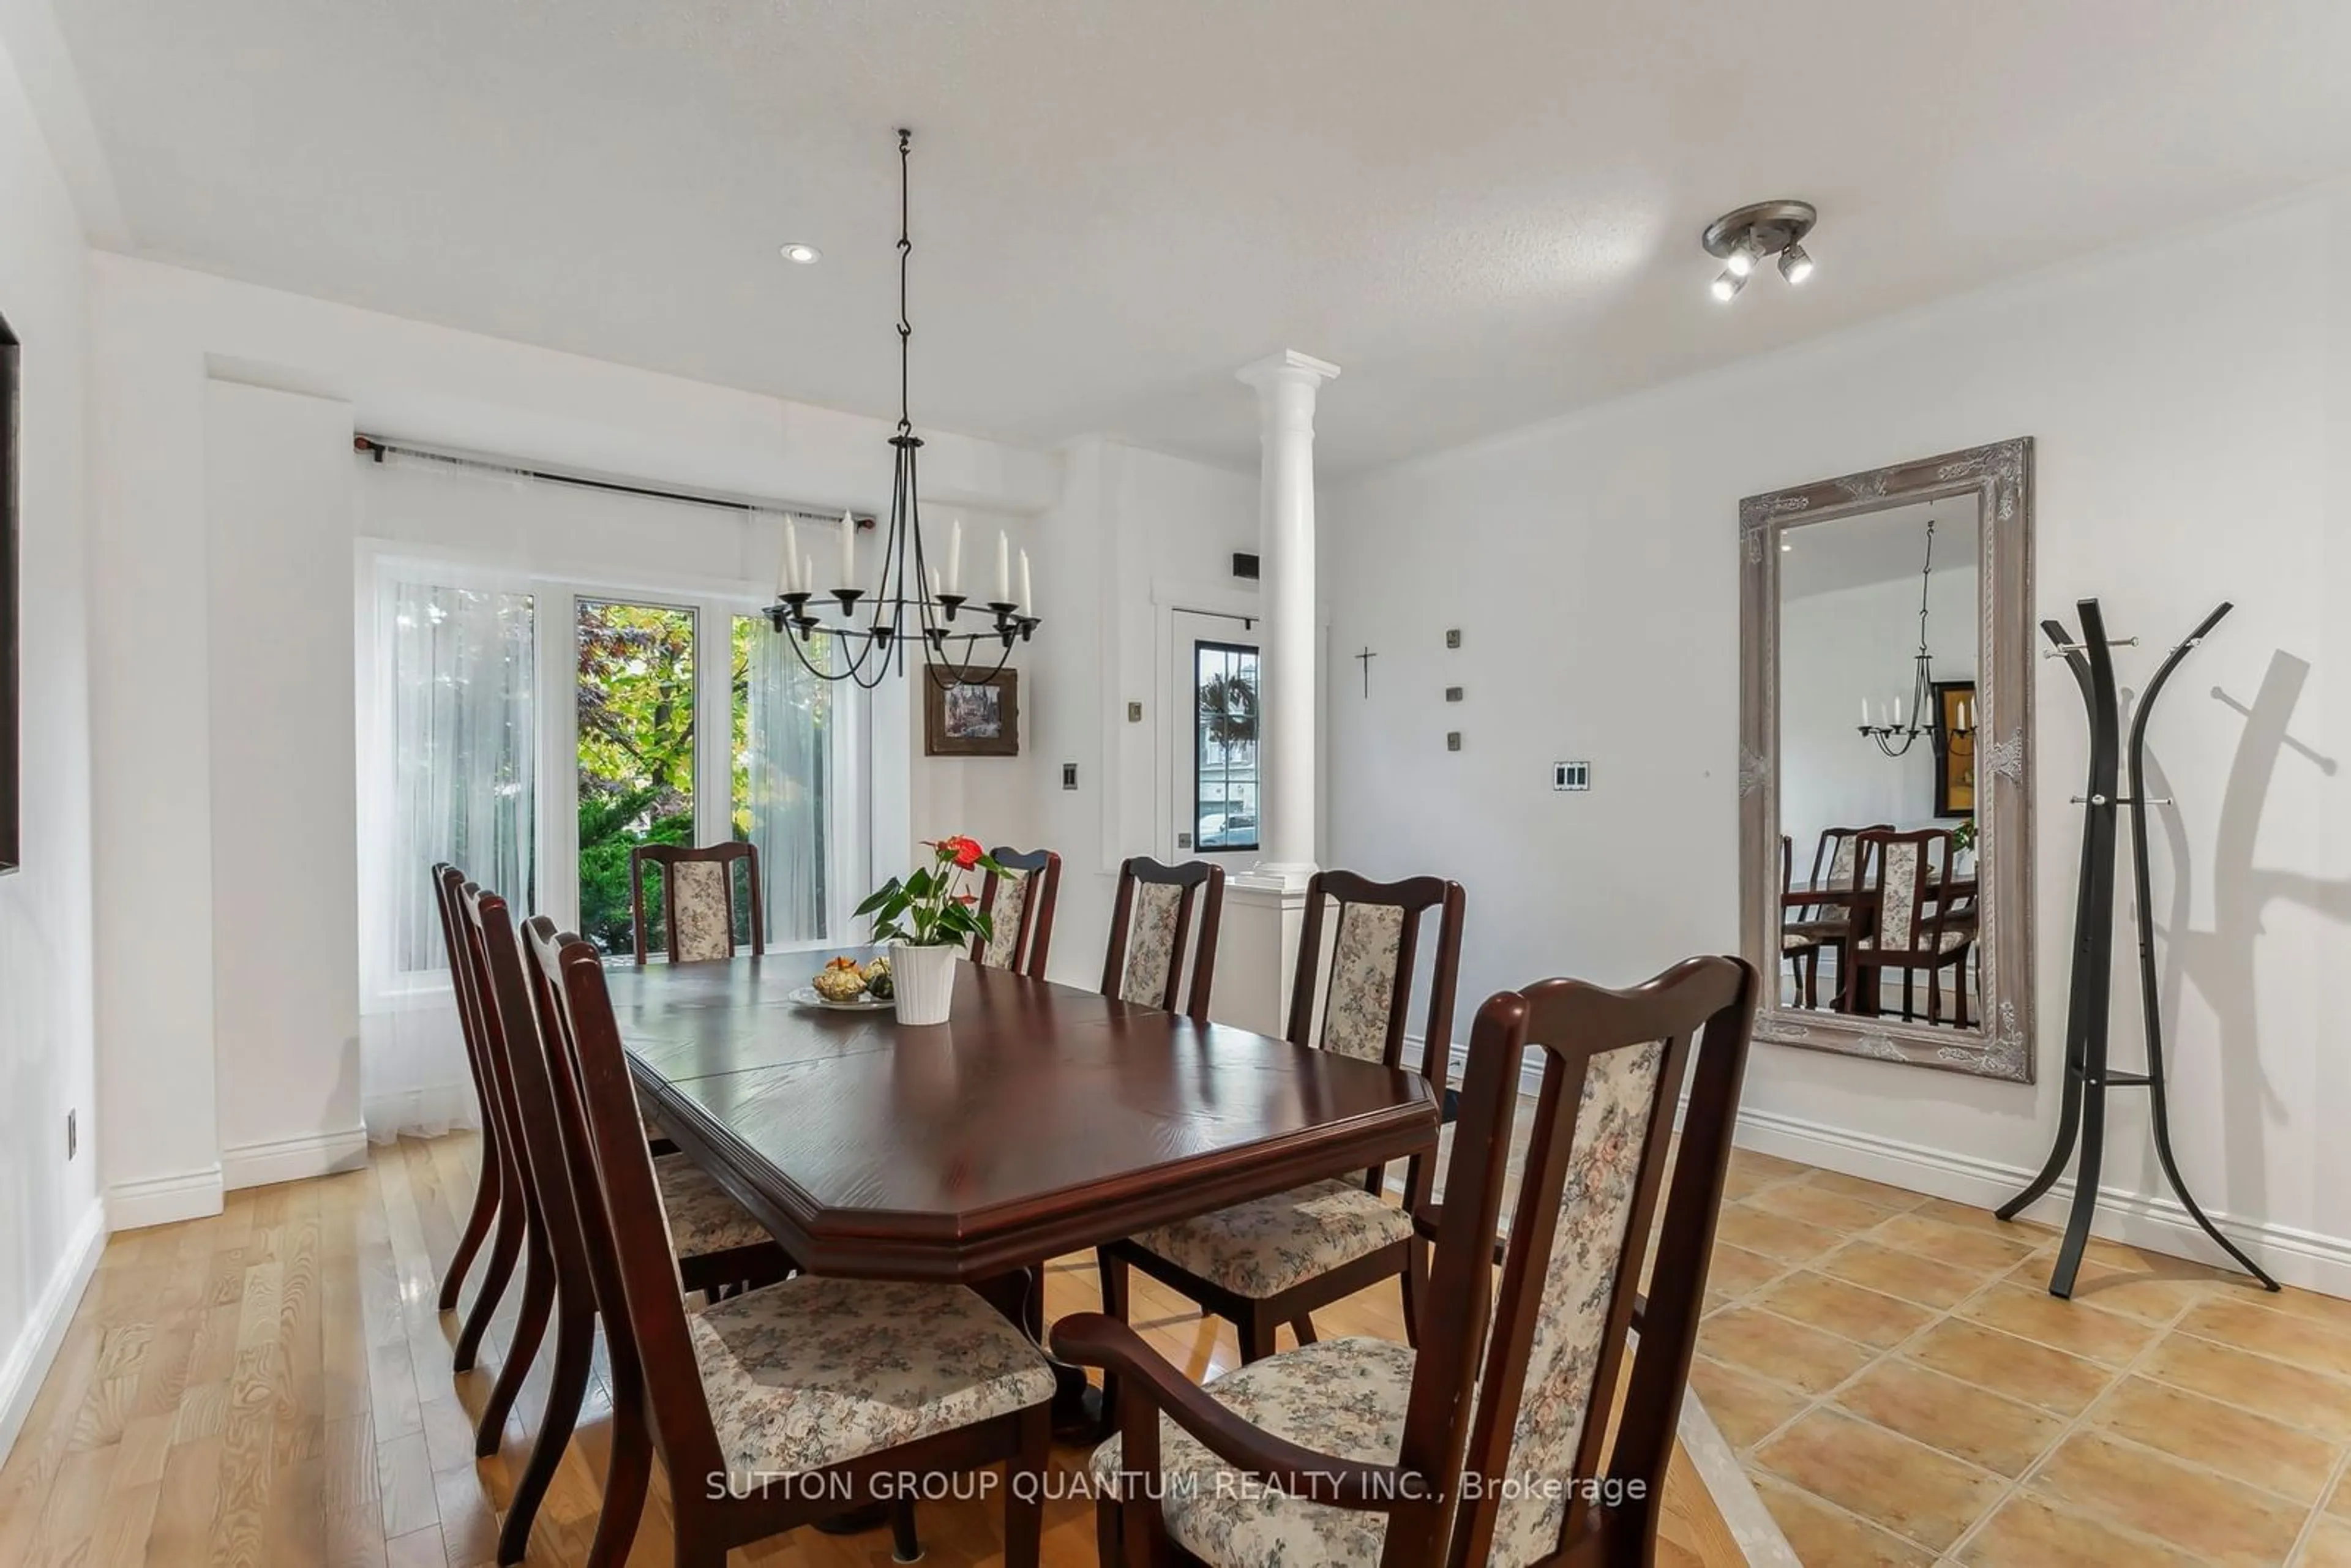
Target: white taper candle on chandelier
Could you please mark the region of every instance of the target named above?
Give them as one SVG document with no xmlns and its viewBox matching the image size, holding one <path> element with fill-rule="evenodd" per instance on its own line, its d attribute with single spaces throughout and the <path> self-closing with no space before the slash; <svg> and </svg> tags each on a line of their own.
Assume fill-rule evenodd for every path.
<svg viewBox="0 0 2351 1568">
<path fill-rule="evenodd" d="M 995 602 L 1001 603 L 1010 601 L 1008 533 L 1000 529 L 997 557 L 996 596 Z"/>
<path fill-rule="evenodd" d="M 1865 697 L 1861 700 L 1862 725 L 1865 727 L 1870 724 L 1869 706 Z"/>
<path fill-rule="evenodd" d="M 798 591 L 796 576 L 800 559 L 797 538 L 796 524 L 789 517 L 785 519 L 785 538 L 779 580 L 779 596 Z"/>
<path fill-rule="evenodd" d="M 801 573 L 799 580 L 805 586 L 802 591 L 813 593 L 813 584 L 814 580 L 812 554 L 801 557 Z"/>
<path fill-rule="evenodd" d="M 1893 713 L 1893 722 L 1896 728 L 1901 727 L 1903 721 L 1902 700 L 1898 695 L 1894 701 Z"/>
<path fill-rule="evenodd" d="M 1035 614 L 1030 565 L 1029 554 L 1025 549 L 1019 552 L 1019 577 L 1020 595 L 1019 605 L 1023 613 L 1031 616 Z"/>
<path fill-rule="evenodd" d="M 843 590 L 853 589 L 857 586 L 855 573 L 855 527 L 853 516 L 846 511 L 841 520 L 840 576 L 837 587 Z"/>
<path fill-rule="evenodd" d="M 946 592 L 959 596 L 961 591 L 960 559 L 961 556 L 962 531 L 960 518 L 951 519 L 946 580 Z"/>
</svg>

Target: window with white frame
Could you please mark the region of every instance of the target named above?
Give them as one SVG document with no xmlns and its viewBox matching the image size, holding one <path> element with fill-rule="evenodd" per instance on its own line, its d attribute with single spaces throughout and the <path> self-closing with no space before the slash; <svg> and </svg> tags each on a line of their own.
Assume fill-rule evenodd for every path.
<svg viewBox="0 0 2351 1568">
<path fill-rule="evenodd" d="M 640 844 L 748 841 L 760 850 L 764 925 L 771 949 L 841 941 L 865 871 L 862 716 L 834 685 L 810 675 L 747 600 L 528 580 L 383 556 L 376 563 L 361 664 L 372 695 L 363 705 L 362 804 L 368 899 L 381 925 L 369 936 L 371 995 L 446 991 L 446 958 L 429 870 L 445 860 L 527 914 L 544 912 L 614 955 L 632 948 L 630 852 Z M 658 946 L 659 890 L 649 883 L 644 906 Z M 738 924 L 748 924 L 738 880 Z"/>
</svg>

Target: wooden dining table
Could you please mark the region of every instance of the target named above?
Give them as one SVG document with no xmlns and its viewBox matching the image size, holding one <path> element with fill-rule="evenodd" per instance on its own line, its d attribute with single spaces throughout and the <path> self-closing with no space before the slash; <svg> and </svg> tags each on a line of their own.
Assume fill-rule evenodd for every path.
<svg viewBox="0 0 2351 1568">
<path fill-rule="evenodd" d="M 1002 1303 L 1025 1293 L 1030 1332 L 1040 1329 L 1041 1267 L 1047 1260 L 1165 1223 L 1437 1148 L 1439 1104 L 1421 1075 L 962 961 L 948 1023 L 903 1028 L 889 1010 L 834 1011 L 792 999 L 827 956 L 801 952 L 684 965 L 615 966 L 607 982 L 641 1100 L 666 1134 L 769 1228 L 804 1268 L 830 1275 L 971 1283 Z"/>
</svg>

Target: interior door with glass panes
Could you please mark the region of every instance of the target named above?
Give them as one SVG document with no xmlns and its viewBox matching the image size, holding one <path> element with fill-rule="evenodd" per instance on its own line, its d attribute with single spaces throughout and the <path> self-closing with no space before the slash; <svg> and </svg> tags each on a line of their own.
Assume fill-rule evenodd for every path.
<svg viewBox="0 0 2351 1568">
<path fill-rule="evenodd" d="M 1260 854 L 1259 764 L 1259 641 L 1252 622 L 1226 616 L 1178 611 L 1172 614 L 1167 719 L 1171 808 L 1167 839 L 1175 859 L 1232 857 L 1246 865 Z"/>
</svg>

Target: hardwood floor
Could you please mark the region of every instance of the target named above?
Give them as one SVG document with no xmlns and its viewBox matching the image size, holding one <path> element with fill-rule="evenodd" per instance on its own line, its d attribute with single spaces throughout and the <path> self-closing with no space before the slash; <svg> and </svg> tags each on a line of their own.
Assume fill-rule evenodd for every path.
<svg viewBox="0 0 2351 1568">
<path fill-rule="evenodd" d="M 324 1564 L 330 1568 L 427 1568 L 494 1563 L 497 1515 L 527 1456 L 544 1396 L 544 1369 L 525 1387 L 497 1457 L 476 1462 L 471 1427 L 506 1350 L 507 1320 L 493 1327 L 475 1372 L 453 1375 L 450 1349 L 460 1320 L 434 1310 L 438 1283 L 473 1190 L 476 1140 L 458 1134 L 378 1148 L 369 1167 L 324 1179 L 231 1193 L 222 1216 L 114 1237 L 0 1478 L 0 1563 L 106 1568 L 125 1564 Z M 597 1514 L 610 1427 L 601 1364 L 583 1419 L 538 1521 L 528 1563 L 551 1565 L 583 1562 Z M 1677 1452 L 1657 1561 L 1673 1568 L 1743 1562 L 1704 1489 Z M 1233 1334 L 1137 1276 L 1134 1321 L 1196 1377 L 1237 1362 Z M 944 1568 L 1000 1561 L 1000 1504 L 994 1499 L 925 1504 L 920 1517 L 928 1562 Z M 806 1529 L 734 1555 L 733 1562 L 830 1568 L 890 1562 L 887 1531 L 833 1538 Z M 1067 1500 L 1048 1503 L 1045 1563 L 1073 1567 L 1095 1562 L 1091 1503 Z M 1323 1333 L 1403 1337 L 1394 1284 L 1317 1315 Z M 1048 1274 L 1050 1317 L 1096 1304 L 1092 1260 L 1066 1259 Z M 658 1474 L 631 1563 L 653 1568 L 669 1563 L 667 1502 Z M 1056 1467 L 1074 1475 L 1086 1450 L 1057 1447 Z"/>
</svg>

